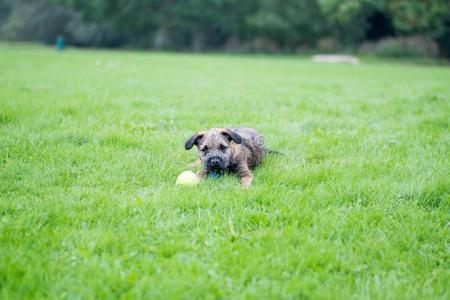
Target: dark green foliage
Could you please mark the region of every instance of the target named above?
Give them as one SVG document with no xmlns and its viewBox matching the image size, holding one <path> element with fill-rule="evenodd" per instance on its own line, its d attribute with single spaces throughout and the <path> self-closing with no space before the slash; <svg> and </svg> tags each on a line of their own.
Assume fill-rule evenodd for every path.
<svg viewBox="0 0 450 300">
<path fill-rule="evenodd" d="M 421 1 L 393 0 L 394 1 L 356 0 L 341 1 L 337 0 L 249 0 L 243 1 L 231 0 L 32 0 L 0 0 L 0 35 L 4 38 L 22 40 L 36 40 L 48 43 L 53 42 L 57 34 L 64 34 L 70 44 L 85 46 L 126 46 L 146 48 L 201 51 L 206 50 L 223 49 L 237 51 L 267 51 L 271 52 L 316 49 L 331 51 L 355 48 L 367 38 L 374 39 L 398 36 L 420 35 L 433 40 L 438 43 L 442 55 L 449 55 L 450 35 L 450 6 L 448 0 Z M 377 17 L 381 24 L 373 21 Z M 383 31 L 383 25 L 388 29 Z"/>
</svg>

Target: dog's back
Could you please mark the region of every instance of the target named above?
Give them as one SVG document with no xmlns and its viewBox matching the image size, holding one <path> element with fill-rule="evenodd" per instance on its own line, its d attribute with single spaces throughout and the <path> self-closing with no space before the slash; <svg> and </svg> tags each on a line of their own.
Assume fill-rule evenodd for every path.
<svg viewBox="0 0 450 300">
<path fill-rule="evenodd" d="M 243 127 L 237 128 L 232 128 L 232 130 L 241 136 L 242 140 L 241 146 L 246 148 L 249 153 L 247 160 L 249 167 L 254 167 L 260 164 L 264 158 L 265 153 L 264 140 L 263 136 L 258 133 L 255 129 L 251 128 Z"/>
</svg>

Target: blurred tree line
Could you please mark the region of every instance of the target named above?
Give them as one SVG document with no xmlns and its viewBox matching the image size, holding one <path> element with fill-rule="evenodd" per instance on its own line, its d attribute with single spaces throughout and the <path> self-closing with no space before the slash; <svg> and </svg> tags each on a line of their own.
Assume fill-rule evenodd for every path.
<svg viewBox="0 0 450 300">
<path fill-rule="evenodd" d="M 0 0 L 0 38 L 15 40 L 34 40 L 53 43 L 57 34 L 63 34 L 69 44 L 80 46 L 105 47 L 129 47 L 200 51 L 209 50 L 287 52 L 316 50 L 329 51 L 364 49 L 371 51 L 388 51 L 402 55 L 403 46 L 414 52 L 418 46 L 424 54 L 450 56 L 450 0 L 240 0 L 17 0 Z"/>
</svg>

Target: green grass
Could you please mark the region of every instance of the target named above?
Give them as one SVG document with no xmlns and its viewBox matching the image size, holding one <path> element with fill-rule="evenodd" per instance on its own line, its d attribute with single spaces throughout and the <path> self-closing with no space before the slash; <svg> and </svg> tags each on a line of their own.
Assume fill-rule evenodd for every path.
<svg viewBox="0 0 450 300">
<path fill-rule="evenodd" d="M 69 50 L 61 54 L 49 48 L 0 43 L 0 299 L 110 299 L 114 298 L 177 299 L 448 299 L 450 278 L 449 235 L 450 226 L 449 169 L 450 69 L 446 67 L 409 65 L 372 61 L 357 66 L 339 65 L 319 65 L 300 57 L 203 55 L 87 50 Z M 265 135 L 267 147 L 285 152 L 283 156 L 271 155 L 254 173 L 254 185 L 248 190 L 241 189 L 235 176 L 209 180 L 194 188 L 174 187 L 176 176 L 195 160 L 196 151 L 184 151 L 184 142 L 194 131 L 211 127 L 249 125 Z"/>
</svg>

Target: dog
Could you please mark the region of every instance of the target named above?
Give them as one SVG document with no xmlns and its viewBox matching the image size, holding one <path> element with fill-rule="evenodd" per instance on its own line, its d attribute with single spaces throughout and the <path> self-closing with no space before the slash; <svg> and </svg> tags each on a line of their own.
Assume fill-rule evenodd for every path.
<svg viewBox="0 0 450 300">
<path fill-rule="evenodd" d="M 196 174 L 200 181 L 210 174 L 237 173 L 240 178 L 241 187 L 247 187 L 251 186 L 253 179 L 251 169 L 261 164 L 265 155 L 264 138 L 255 129 L 249 128 L 242 127 L 238 128 L 213 128 L 207 131 L 201 131 L 196 133 L 185 142 L 185 149 L 190 150 L 194 145 L 198 147 L 199 160 L 195 163 L 198 165 L 203 164 L 203 169 Z"/>
</svg>

